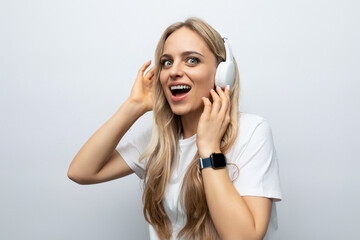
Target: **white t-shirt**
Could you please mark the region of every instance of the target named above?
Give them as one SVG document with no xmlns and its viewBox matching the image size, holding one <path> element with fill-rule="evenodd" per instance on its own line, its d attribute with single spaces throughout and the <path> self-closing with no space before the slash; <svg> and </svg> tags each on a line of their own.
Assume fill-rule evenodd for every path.
<svg viewBox="0 0 360 240">
<path fill-rule="evenodd" d="M 226 154 L 227 162 L 237 164 L 239 171 L 231 164 L 227 166 L 227 170 L 232 181 L 235 187 L 241 196 L 261 196 L 273 199 L 271 216 L 266 235 L 264 239 L 269 240 L 279 239 L 276 206 L 275 202 L 280 201 L 282 197 L 281 193 L 278 162 L 275 148 L 274 147 L 271 129 L 267 121 L 258 115 L 246 113 L 240 113 L 239 126 L 239 133 L 235 142 Z M 177 161 L 176 159 L 173 166 L 174 170 L 167 185 L 165 196 L 163 201 L 164 207 L 169 217 L 173 227 L 173 237 L 170 239 L 176 239 L 177 234 L 185 224 L 186 218 L 184 211 L 180 205 L 179 196 L 183 178 L 189 165 L 193 158 L 197 150 L 196 141 L 196 135 L 189 138 L 179 140 Z M 151 129 L 147 129 L 140 135 L 134 136 L 131 140 L 119 143 L 117 150 L 129 166 L 143 180 L 146 158 L 141 162 L 138 161 L 140 155 L 144 152 L 151 137 Z M 149 224 L 150 240 L 159 240 L 154 229 Z"/>
</svg>

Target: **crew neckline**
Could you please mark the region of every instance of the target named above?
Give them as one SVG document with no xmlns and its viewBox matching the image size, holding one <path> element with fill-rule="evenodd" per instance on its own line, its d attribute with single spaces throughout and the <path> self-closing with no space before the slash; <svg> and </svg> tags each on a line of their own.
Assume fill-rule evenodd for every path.
<svg viewBox="0 0 360 240">
<path fill-rule="evenodd" d="M 186 144 L 184 143 L 194 142 L 192 141 L 196 140 L 196 134 L 195 134 L 192 136 L 188 138 L 184 139 L 183 140 L 183 135 L 181 134 L 179 141 L 180 144 Z"/>
</svg>

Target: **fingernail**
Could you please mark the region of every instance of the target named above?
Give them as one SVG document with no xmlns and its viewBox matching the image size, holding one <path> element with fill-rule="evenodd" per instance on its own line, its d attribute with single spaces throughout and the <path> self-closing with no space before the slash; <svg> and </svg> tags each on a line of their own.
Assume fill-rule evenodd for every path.
<svg viewBox="0 0 360 240">
<path fill-rule="evenodd" d="M 230 92 L 230 85 L 226 85 L 226 87 Z"/>
<path fill-rule="evenodd" d="M 212 91 L 214 91 L 214 89 L 209 90 Z"/>
</svg>

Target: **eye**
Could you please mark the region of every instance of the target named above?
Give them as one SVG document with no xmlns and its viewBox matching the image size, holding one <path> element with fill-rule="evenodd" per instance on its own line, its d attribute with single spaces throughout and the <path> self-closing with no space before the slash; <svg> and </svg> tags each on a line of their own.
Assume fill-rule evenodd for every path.
<svg viewBox="0 0 360 240">
<path fill-rule="evenodd" d="M 165 59 L 161 61 L 161 64 L 166 67 L 171 66 L 172 65 L 172 61 L 167 59 Z"/>
<path fill-rule="evenodd" d="M 187 62 L 193 65 L 199 63 L 199 59 L 195 57 L 191 57 L 187 59 Z"/>
</svg>

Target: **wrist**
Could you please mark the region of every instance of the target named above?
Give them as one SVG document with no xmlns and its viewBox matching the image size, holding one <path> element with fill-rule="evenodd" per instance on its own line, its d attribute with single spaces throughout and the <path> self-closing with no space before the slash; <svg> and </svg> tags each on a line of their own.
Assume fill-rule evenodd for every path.
<svg viewBox="0 0 360 240">
<path fill-rule="evenodd" d="M 214 169 L 221 169 L 226 167 L 227 163 L 225 155 L 222 153 L 213 153 L 207 158 L 201 158 L 199 159 L 200 165 L 200 170 L 211 167 Z"/>
<path fill-rule="evenodd" d="M 221 153 L 220 148 L 207 148 L 209 149 L 205 149 L 201 151 L 199 149 L 199 154 L 201 158 L 207 158 L 213 153 Z"/>
<path fill-rule="evenodd" d="M 141 116 L 150 110 L 147 110 L 145 105 L 130 98 L 129 98 L 125 101 L 124 105 L 125 103 L 130 110 L 131 108 L 131 111 L 140 117 Z"/>
</svg>

